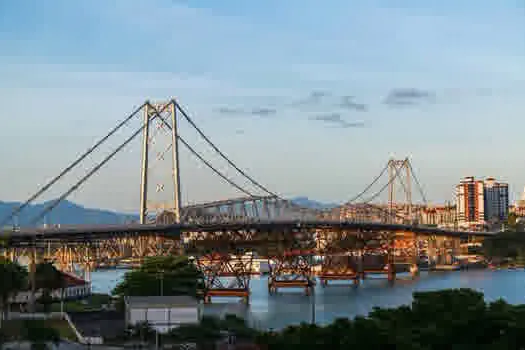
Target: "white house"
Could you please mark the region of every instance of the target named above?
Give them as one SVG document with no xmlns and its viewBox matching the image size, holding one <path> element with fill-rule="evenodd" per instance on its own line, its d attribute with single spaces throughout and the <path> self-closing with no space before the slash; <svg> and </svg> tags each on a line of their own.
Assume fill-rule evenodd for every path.
<svg viewBox="0 0 525 350">
<path fill-rule="evenodd" d="M 200 306 L 197 299 L 189 296 L 155 296 L 137 297 L 129 296 L 125 297 L 126 315 L 126 327 L 133 326 L 144 322 L 148 322 L 152 328 L 156 329 L 160 333 L 166 333 L 171 329 L 183 324 L 197 324 L 200 320 Z"/>
</svg>

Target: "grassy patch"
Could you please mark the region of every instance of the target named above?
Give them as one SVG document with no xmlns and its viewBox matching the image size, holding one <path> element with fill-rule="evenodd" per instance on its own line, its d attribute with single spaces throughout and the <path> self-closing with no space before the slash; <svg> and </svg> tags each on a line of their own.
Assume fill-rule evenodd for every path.
<svg viewBox="0 0 525 350">
<path fill-rule="evenodd" d="M 110 304 L 111 300 L 110 295 L 100 294 L 94 294 L 82 300 L 68 301 L 64 302 L 64 312 L 80 312 L 100 310 L 104 305 Z M 61 310 L 60 302 L 56 302 L 51 305 L 50 311 L 55 312 L 60 312 Z"/>
<path fill-rule="evenodd" d="M 29 320 L 4 320 L 2 324 L 1 330 L 3 335 L 9 340 L 13 341 L 18 340 L 24 340 L 25 338 L 26 330 L 24 326 L 24 322 L 33 322 L 38 323 L 42 321 L 36 320 L 35 321 Z M 78 340 L 75 334 L 67 322 L 67 321 L 59 319 L 50 319 L 45 321 L 45 326 L 57 330 L 61 338 L 76 342 Z"/>
</svg>

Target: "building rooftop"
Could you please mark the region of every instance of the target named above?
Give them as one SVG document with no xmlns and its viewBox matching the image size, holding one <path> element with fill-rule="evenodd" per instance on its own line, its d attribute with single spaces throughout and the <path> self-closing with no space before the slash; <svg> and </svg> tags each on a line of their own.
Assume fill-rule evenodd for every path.
<svg viewBox="0 0 525 350">
<path fill-rule="evenodd" d="M 63 272 L 59 272 L 61 273 L 65 283 L 66 287 L 84 286 L 89 284 L 90 283 L 78 277 L 68 273 Z"/>
<path fill-rule="evenodd" d="M 190 296 L 128 296 L 124 298 L 125 302 L 128 307 L 140 308 L 145 307 L 149 308 L 156 307 L 175 307 L 180 306 L 182 307 L 193 306 L 197 307 L 199 301 L 195 298 Z"/>
</svg>

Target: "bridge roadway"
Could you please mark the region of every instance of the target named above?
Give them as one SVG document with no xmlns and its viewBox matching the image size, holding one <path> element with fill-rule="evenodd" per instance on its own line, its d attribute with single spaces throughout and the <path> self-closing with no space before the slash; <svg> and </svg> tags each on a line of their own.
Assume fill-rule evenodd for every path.
<svg viewBox="0 0 525 350">
<path fill-rule="evenodd" d="M 497 232 L 478 232 L 446 230 L 424 226 L 417 226 L 400 224 L 366 223 L 351 221 L 311 220 L 263 221 L 208 224 L 137 224 L 115 225 L 98 225 L 66 226 L 42 228 L 24 228 L 0 232 L 0 238 L 7 246 L 26 245 L 36 241 L 58 240 L 65 241 L 84 241 L 94 239 L 102 239 L 112 237 L 125 236 L 130 234 L 143 235 L 154 234 L 169 237 L 176 237 L 185 232 L 202 232 L 241 231 L 253 230 L 260 231 L 273 231 L 278 230 L 289 231 L 295 229 L 336 229 L 371 231 L 412 232 L 423 235 L 455 237 L 465 238 L 470 237 L 491 237 Z"/>
</svg>

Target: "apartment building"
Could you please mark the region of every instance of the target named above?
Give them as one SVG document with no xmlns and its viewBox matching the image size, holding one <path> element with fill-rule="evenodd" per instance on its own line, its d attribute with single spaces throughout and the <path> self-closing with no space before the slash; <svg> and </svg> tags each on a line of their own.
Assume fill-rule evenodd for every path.
<svg viewBox="0 0 525 350">
<path fill-rule="evenodd" d="M 508 183 L 499 183 L 493 178 L 487 178 L 484 182 L 484 194 L 485 200 L 484 204 L 485 218 L 486 222 L 500 222 L 504 220 L 508 217 L 509 199 Z"/>
<path fill-rule="evenodd" d="M 473 176 L 469 177 L 465 177 L 456 187 L 456 207 L 458 224 L 463 225 L 476 225 L 485 223 L 484 187 L 484 184 L 482 180 L 477 180 Z"/>
<path fill-rule="evenodd" d="M 456 207 L 458 224 L 462 226 L 469 226 L 484 225 L 488 223 L 495 223 L 506 219 L 508 215 L 508 203 L 509 199 L 508 192 L 508 184 L 504 183 L 498 182 L 493 178 L 488 178 L 484 181 L 475 179 L 473 176 L 463 178 L 456 188 Z"/>
</svg>

